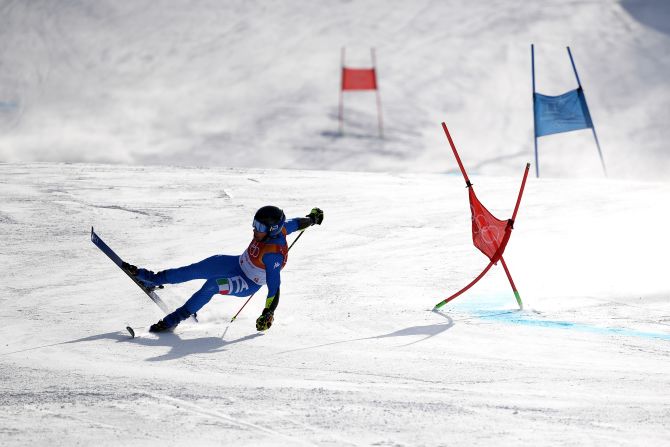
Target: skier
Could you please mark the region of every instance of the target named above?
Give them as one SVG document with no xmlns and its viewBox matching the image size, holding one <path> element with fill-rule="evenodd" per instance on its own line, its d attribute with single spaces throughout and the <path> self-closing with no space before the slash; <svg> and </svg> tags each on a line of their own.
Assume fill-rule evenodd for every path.
<svg viewBox="0 0 670 447">
<path fill-rule="evenodd" d="M 321 209 L 314 207 L 306 217 L 286 220 L 284 212 L 280 208 L 273 206 L 264 206 L 256 212 L 253 222 L 253 239 L 243 254 L 238 256 L 224 255 L 216 255 L 187 266 L 155 272 L 124 263 L 123 268 L 149 287 L 154 288 L 166 284 L 175 284 L 197 279 L 205 279 L 203 286 L 183 305 L 150 327 L 150 332 L 161 332 L 173 330 L 180 322 L 188 318 L 209 302 L 214 294 L 232 295 L 242 297 L 251 295 L 260 289 L 262 285 L 267 284 L 268 293 L 264 309 L 256 322 L 256 330 L 263 331 L 269 329 L 272 325 L 280 294 L 280 272 L 287 262 L 288 247 L 286 240 L 287 235 L 315 224 L 321 225 L 324 215 Z"/>
</svg>

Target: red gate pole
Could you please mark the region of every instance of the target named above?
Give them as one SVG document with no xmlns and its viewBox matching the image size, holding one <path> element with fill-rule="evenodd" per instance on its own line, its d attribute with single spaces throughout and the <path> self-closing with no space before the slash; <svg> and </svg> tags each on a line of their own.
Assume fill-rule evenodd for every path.
<svg viewBox="0 0 670 447">
<path fill-rule="evenodd" d="M 513 291 L 515 297 L 518 304 L 520 308 L 520 310 L 523 310 L 523 304 L 518 291 L 514 283 L 508 268 L 505 261 L 503 257 L 501 256 L 500 260 L 509 281 Z"/>
<path fill-rule="evenodd" d="M 514 221 L 519 208 L 522 195 L 524 191 L 527 178 L 530 166 L 530 163 L 527 163 L 524 173 L 518 196 L 513 213 L 511 220 L 512 220 L 512 225 Z"/>
<path fill-rule="evenodd" d="M 530 163 L 527 163 L 524 173 L 521 185 L 515 206 L 512 217 L 510 220 L 512 226 L 513 226 L 520 204 L 521 198 L 523 194 L 528 174 L 529 173 Z M 500 260 L 512 288 L 514 295 L 519 306 L 522 311 L 523 309 L 523 304 L 518 291 L 514 283 L 506 263 L 503 257 L 501 256 Z"/>
<path fill-rule="evenodd" d="M 379 132 L 380 138 L 384 139 L 383 130 L 383 122 L 381 105 L 381 101 L 377 76 L 376 63 L 375 49 L 371 47 L 371 56 L 373 68 L 375 79 L 375 87 L 376 97 L 378 116 L 378 122 Z"/>
<path fill-rule="evenodd" d="M 458 164 L 464 178 L 466 182 L 466 185 L 468 188 L 472 186 L 459 156 L 453 141 L 446 125 L 443 121 L 442 126 L 445 133 L 449 142 Z"/>
<path fill-rule="evenodd" d="M 343 97 L 344 75 L 345 51 L 345 47 L 341 47 L 341 79 L 339 95 L 339 131 L 342 136 L 343 133 Z"/>
<path fill-rule="evenodd" d="M 481 279 L 490 269 L 493 265 L 495 263 L 491 260 L 484 270 L 473 280 L 469 284 L 459 291 L 455 293 L 449 297 L 436 304 L 433 310 L 437 310 L 439 309 L 454 299 L 462 294 L 469 289 Z"/>
</svg>

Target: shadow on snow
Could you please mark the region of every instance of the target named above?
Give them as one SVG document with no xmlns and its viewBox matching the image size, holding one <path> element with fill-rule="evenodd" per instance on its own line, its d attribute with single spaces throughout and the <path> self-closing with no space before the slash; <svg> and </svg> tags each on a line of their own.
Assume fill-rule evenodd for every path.
<svg viewBox="0 0 670 447">
<path fill-rule="evenodd" d="M 375 336 L 358 338 L 333 342 L 329 343 L 284 351 L 277 354 L 284 354 L 299 351 L 319 348 L 338 344 L 349 343 L 358 341 L 411 336 L 424 336 L 424 337 L 398 347 L 406 347 L 426 340 L 442 333 L 454 326 L 453 319 L 447 315 L 439 312 L 434 312 L 446 318 L 447 322 L 435 324 L 409 327 L 385 334 Z"/>
<path fill-rule="evenodd" d="M 215 353 L 225 351 L 226 347 L 233 344 L 251 340 L 262 335 L 261 333 L 255 333 L 234 340 L 226 341 L 219 337 L 208 337 L 192 339 L 182 339 L 178 334 L 170 333 L 164 333 L 154 337 L 145 337 L 141 336 L 134 338 L 130 338 L 127 334 L 116 331 L 90 336 L 73 340 L 34 347 L 0 354 L 5 355 L 14 354 L 48 347 L 100 340 L 115 340 L 118 342 L 133 343 L 150 347 L 170 347 L 170 351 L 162 355 L 146 359 L 146 361 L 163 361 L 181 358 L 193 354 L 204 354 Z"/>
<path fill-rule="evenodd" d="M 145 359 L 148 361 L 161 361 L 177 359 L 193 354 L 204 354 L 215 353 L 224 351 L 227 346 L 256 338 L 264 334 L 259 333 L 255 333 L 233 340 L 227 341 L 219 337 L 208 337 L 192 339 L 182 339 L 178 334 L 170 333 L 163 333 L 154 338 L 138 337 L 127 341 L 138 344 L 151 347 L 170 347 L 171 349 L 168 353 L 158 356 Z"/>
</svg>

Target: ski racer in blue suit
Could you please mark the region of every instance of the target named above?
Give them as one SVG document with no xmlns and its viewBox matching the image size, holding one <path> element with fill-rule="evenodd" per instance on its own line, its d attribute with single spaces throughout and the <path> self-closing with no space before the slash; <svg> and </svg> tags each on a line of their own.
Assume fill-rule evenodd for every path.
<svg viewBox="0 0 670 447">
<path fill-rule="evenodd" d="M 253 222 L 253 238 L 247 249 L 240 256 L 216 255 L 187 266 L 155 272 L 125 263 L 124 268 L 149 287 L 156 287 L 166 284 L 175 284 L 197 279 L 206 280 L 202 287 L 183 305 L 150 327 L 150 332 L 160 332 L 172 330 L 182 321 L 194 314 L 210 301 L 214 294 L 232 295 L 240 297 L 249 296 L 258 291 L 262 285 L 267 284 L 268 292 L 266 303 L 261 315 L 256 321 L 256 330 L 263 331 L 271 327 L 279 300 L 281 279 L 280 274 L 282 268 L 286 265 L 288 252 L 286 236 L 296 231 L 303 230 L 310 226 L 323 223 L 324 212 L 318 208 L 313 208 L 306 217 L 286 220 L 284 212 L 275 206 L 264 206 L 256 212 Z"/>
</svg>

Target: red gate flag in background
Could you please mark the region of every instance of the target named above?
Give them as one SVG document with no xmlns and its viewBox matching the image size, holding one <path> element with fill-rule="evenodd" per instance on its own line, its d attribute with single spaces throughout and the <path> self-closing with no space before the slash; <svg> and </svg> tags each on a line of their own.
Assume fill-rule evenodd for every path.
<svg viewBox="0 0 670 447">
<path fill-rule="evenodd" d="M 339 120 L 340 134 L 343 134 L 344 126 L 344 106 L 343 95 L 345 91 L 353 91 L 374 90 L 376 95 L 379 135 L 383 139 L 383 124 L 381 108 L 381 101 L 377 81 L 375 49 L 371 49 L 372 68 L 349 68 L 345 67 L 345 48 L 342 48 L 341 55 L 341 86 L 339 94 Z"/>
<path fill-rule="evenodd" d="M 342 67 L 342 90 L 377 90 L 377 85 L 375 69 L 358 69 Z"/>
</svg>

